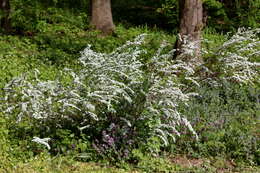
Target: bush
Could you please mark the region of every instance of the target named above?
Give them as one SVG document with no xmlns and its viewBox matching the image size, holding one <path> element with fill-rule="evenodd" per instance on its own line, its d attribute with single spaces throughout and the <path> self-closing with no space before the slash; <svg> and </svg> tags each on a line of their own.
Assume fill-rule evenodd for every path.
<svg viewBox="0 0 260 173">
<path fill-rule="evenodd" d="M 47 2 L 42 2 L 39 0 L 35 1 L 19 0 L 19 1 L 15 0 L 11 2 L 12 12 L 10 16 L 11 18 L 12 26 L 15 30 L 14 32 L 18 34 L 31 36 L 38 32 L 44 32 L 48 29 L 48 25 L 50 24 L 65 23 L 70 24 L 82 29 L 86 28 L 88 24 L 88 18 L 86 13 L 84 13 L 78 9 L 73 11 L 72 9 L 54 8 L 54 4 Z M 78 15 L 74 15 L 75 12 Z"/>
<path fill-rule="evenodd" d="M 76 134 L 79 139 L 82 134 L 91 141 L 96 151 L 102 156 L 119 159 L 129 158 L 132 149 L 145 145 L 152 138 L 156 137 L 159 142 L 158 147 L 166 146 L 175 139 L 175 136 L 180 134 L 178 130 L 179 127 L 186 127 L 196 136 L 196 134 L 189 123 L 177 110 L 179 102 L 186 102 L 193 93 L 184 93 L 180 90 L 181 85 L 175 73 L 182 72 L 187 74 L 186 77 L 194 73 L 190 65 L 180 61 L 174 64 L 169 61 L 172 55 L 171 53 L 163 54 L 164 47 L 160 48 L 155 56 L 151 59 L 149 64 L 145 65 L 138 60 L 141 55 L 145 53 L 141 46 L 144 40 L 144 35 L 136 38 L 134 42 L 128 42 L 111 53 L 96 53 L 88 47 L 83 51 L 80 60 L 83 69 L 78 72 L 67 68 L 63 74 L 68 77 L 67 85 L 58 80 L 52 81 L 42 81 L 38 78 L 39 72 L 35 71 L 35 75 L 19 77 L 13 80 L 4 87 L 5 103 L 1 104 L 1 110 L 6 114 L 14 115 L 19 123 L 28 118 L 35 128 L 39 129 L 41 136 L 52 136 L 57 137 L 57 133 L 60 128 L 62 133 L 70 130 L 67 134 Z"/>
<path fill-rule="evenodd" d="M 206 53 L 207 60 L 204 66 L 198 68 L 200 86 L 195 89 L 199 96 L 191 99 L 187 106 L 183 105 L 179 110 L 185 114 L 198 134 L 199 138 L 199 142 L 195 142 L 191 140 L 186 136 L 181 136 L 171 147 L 172 152 L 188 153 L 196 157 L 204 157 L 219 156 L 246 162 L 250 164 L 259 164 L 258 135 L 254 132 L 260 130 L 257 126 L 258 119 L 259 97 L 259 65 L 258 61 L 259 53 L 259 39 L 257 36 L 260 30 L 241 30 L 231 37 L 219 47 L 212 52 L 211 51 Z"/>
<path fill-rule="evenodd" d="M 112 162 L 120 160 L 125 160 L 135 163 L 138 159 L 135 154 L 136 149 L 156 155 L 168 147 L 173 147 L 185 151 L 183 147 L 190 152 L 198 154 L 193 151 L 200 150 L 199 154 L 204 153 L 215 156 L 230 151 L 232 157 L 245 157 L 242 153 L 246 153 L 251 160 L 255 160 L 257 155 L 255 137 L 249 136 L 246 140 L 250 142 L 251 153 L 244 149 L 249 142 L 235 143 L 240 137 L 245 138 L 245 130 L 241 130 L 238 134 L 228 122 L 222 123 L 224 115 L 229 111 L 233 113 L 242 110 L 254 110 L 252 105 L 243 103 L 251 103 L 254 99 L 248 96 L 249 91 L 244 92 L 245 98 L 235 102 L 240 96 L 237 92 L 242 88 L 256 83 L 258 74 L 256 67 L 259 63 L 252 63 L 258 53 L 258 41 L 256 37 L 258 30 L 240 32 L 228 41 L 217 51 L 209 52 L 205 64 L 198 67 L 193 64 L 186 63 L 179 60 L 172 60 L 172 55 L 174 50 L 169 52 L 170 47 L 164 42 L 152 57 L 153 51 L 144 49 L 143 43 L 147 41 L 142 35 L 109 53 L 97 53 L 88 46 L 81 54 L 79 65 L 74 69 L 63 69 L 54 80 L 46 80 L 39 71 L 18 77 L 9 82 L 3 89 L 4 100 L 0 103 L 0 108 L 3 113 L 17 120 L 18 124 L 13 129 L 12 133 L 18 138 L 23 140 L 23 146 L 38 151 L 50 146 L 52 153 L 66 153 L 77 152 L 81 153 L 78 158 L 85 160 L 95 158 L 95 153 L 101 158 L 105 158 Z M 194 142 L 198 137 L 193 129 L 192 124 L 200 134 L 201 143 Z M 172 145 L 177 136 L 181 136 L 176 145 Z M 233 141 L 225 142 L 231 136 L 235 137 Z M 34 138 L 35 143 L 30 145 L 32 138 L 37 136 L 40 138 Z M 147 40 L 155 47 L 156 41 Z M 191 124 L 183 115 L 188 114 Z M 223 127 L 227 132 L 218 129 Z M 114 40 L 110 37 L 107 41 Z M 190 97 L 194 98 L 189 102 Z M 234 128 L 239 129 L 240 125 Z M 197 91 L 200 95 L 193 92 Z"/>
</svg>

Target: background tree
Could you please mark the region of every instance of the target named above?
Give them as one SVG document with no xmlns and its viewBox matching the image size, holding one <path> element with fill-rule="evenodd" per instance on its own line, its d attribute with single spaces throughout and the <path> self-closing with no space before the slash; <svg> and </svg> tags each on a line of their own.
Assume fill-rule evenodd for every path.
<svg viewBox="0 0 260 173">
<path fill-rule="evenodd" d="M 180 37 L 177 41 L 175 46 L 177 49 L 176 53 L 176 57 L 182 54 L 184 50 L 183 47 L 185 45 L 185 41 L 196 43 L 196 47 L 192 56 L 185 56 L 185 59 L 189 61 L 191 60 L 195 60 L 199 63 L 203 61 L 200 57 L 200 43 L 201 33 L 203 26 L 203 12 L 202 1 L 200 0 L 179 0 L 180 12 L 180 16 L 179 37 Z"/>
<path fill-rule="evenodd" d="M 11 24 L 9 16 L 10 12 L 10 4 L 9 0 L 0 0 L 0 22 L 1 28 L 2 28 L 7 32 L 9 32 L 11 29 Z"/>
<path fill-rule="evenodd" d="M 111 1 L 109 0 L 91 0 L 92 2 L 91 1 L 92 9 L 91 7 L 92 12 L 91 21 L 91 25 L 96 29 L 102 31 L 103 34 L 109 34 L 113 32 L 115 28 L 113 21 L 112 14 L 111 5 Z"/>
</svg>

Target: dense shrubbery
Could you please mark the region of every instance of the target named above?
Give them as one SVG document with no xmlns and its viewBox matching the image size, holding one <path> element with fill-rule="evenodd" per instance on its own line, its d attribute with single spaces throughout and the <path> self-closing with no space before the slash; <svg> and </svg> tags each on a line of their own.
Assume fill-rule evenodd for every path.
<svg viewBox="0 0 260 173">
<path fill-rule="evenodd" d="M 259 138 L 256 132 L 258 128 L 258 122 L 257 118 L 259 114 L 259 91 L 259 86 L 258 88 L 247 86 L 242 86 L 235 84 L 223 83 L 222 86 L 213 88 L 204 86 L 205 87 L 200 88 L 198 92 L 201 97 L 192 99 L 189 107 L 184 106 L 182 112 L 187 115 L 188 119 L 192 122 L 192 126 L 194 127 L 200 138 L 200 142 L 196 143 L 183 136 L 175 145 L 171 146 L 174 153 L 189 153 L 195 157 L 205 156 L 206 157 L 222 157 L 223 155 L 229 158 L 232 158 L 238 161 L 246 162 L 250 164 L 259 164 Z"/>
<path fill-rule="evenodd" d="M 200 142 L 196 143 L 187 139 L 184 135 L 176 144 L 172 146 L 174 150 L 190 154 L 196 157 L 200 155 L 208 156 L 218 156 L 225 155 L 230 158 L 236 159 L 241 161 L 245 158 L 249 164 L 259 164 L 259 136 L 254 132 L 258 129 L 259 107 L 259 39 L 256 35 L 260 34 L 258 29 L 249 31 L 241 29 L 214 52 L 208 52 L 211 56 L 209 55 L 207 68 L 204 67 L 200 74 L 204 74 L 200 78 L 201 87 L 196 89 L 199 95 L 190 102 L 189 106 L 183 106 L 182 111 L 188 118 L 200 137 Z"/>
<path fill-rule="evenodd" d="M 48 77 L 44 77 L 38 71 L 24 75 L 11 81 L 4 89 L 4 96 L 5 102 L 1 101 L 1 110 L 9 116 L 7 128 L 9 128 L 9 137 L 19 139 L 11 145 L 16 145 L 20 143 L 20 147 L 30 149 L 27 158 L 32 153 L 37 154 L 43 151 L 45 147 L 32 142 L 31 141 L 35 135 L 41 138 L 50 137 L 51 153 L 81 153 L 79 158 L 88 160 L 93 159 L 97 156 L 108 159 L 112 162 L 124 159 L 131 162 L 140 161 L 142 152 L 157 154 L 168 148 L 174 152 L 187 151 L 196 156 L 204 155 L 209 156 L 216 156 L 220 154 L 226 154 L 229 158 L 240 159 L 245 156 L 251 163 L 260 163 L 257 159 L 259 155 L 257 137 L 254 133 L 255 128 L 249 128 L 255 124 L 253 115 L 257 116 L 256 107 L 259 101 L 257 90 L 250 89 L 253 83 L 257 89 L 259 72 L 256 67 L 260 64 L 250 62 L 250 60 L 256 60 L 259 55 L 259 38 L 255 37 L 258 31 L 242 31 L 235 35 L 218 50 L 208 53 L 206 66 L 194 68 L 187 63 L 170 60 L 172 53 L 163 45 L 152 58 L 150 52 L 146 55 L 142 42 L 144 38 L 140 37 L 133 42 L 129 42 L 110 53 L 98 53 L 87 47 L 82 53 L 80 60 L 81 64 L 74 69 L 63 70 L 61 75 L 57 73 L 58 78 L 47 81 Z M 187 120 L 180 116 L 180 112 L 185 114 L 199 135 L 199 142 L 195 142 L 194 138 L 190 138 L 191 132 L 184 129 L 185 125 L 194 133 Z M 199 94 L 189 101 L 189 92 L 195 91 Z M 176 144 L 171 142 L 180 134 Z M 45 144 L 43 140 L 39 139 L 38 142 Z"/>
<path fill-rule="evenodd" d="M 79 160 L 97 160 L 104 159 L 115 163 L 127 161 L 145 172 L 174 171 L 175 167 L 165 160 L 155 156 L 168 152 L 198 157 L 226 157 L 231 160 L 237 160 L 252 165 L 260 163 L 259 122 L 259 29 L 246 31 L 241 29 L 235 36 L 219 35 L 215 30 L 229 31 L 231 27 L 243 24 L 247 26 L 257 26 L 256 19 L 260 17 L 253 7 L 245 14 L 246 6 L 240 6 L 236 12 L 226 10 L 233 2 L 226 6 L 215 0 L 204 1 L 209 14 L 209 28 L 204 29 L 203 55 L 206 64 L 195 68 L 188 64 L 171 60 L 171 50 L 176 36 L 167 34 L 157 29 L 151 31 L 148 27 L 128 28 L 119 24 L 113 36 L 99 37 L 99 33 L 88 30 L 88 17 L 85 13 L 87 1 L 79 1 L 84 5 L 78 8 L 79 3 L 67 0 L 34 2 L 14 0 L 12 20 L 18 35 L 0 35 L 0 102 L 1 106 L 0 117 L 0 172 L 8 167 L 17 168 L 17 163 L 26 162 L 35 156 L 36 159 L 52 161 L 48 153 L 69 155 Z M 133 12 L 148 6 L 144 12 L 147 16 L 140 19 L 140 23 L 154 17 L 155 12 L 160 22 L 177 25 L 176 1 L 164 0 L 163 6 L 157 1 L 143 2 L 139 1 L 120 1 L 119 6 L 127 2 L 141 5 Z M 144 32 L 149 34 L 144 42 L 129 42 L 122 47 L 125 42 L 132 39 Z M 196 136 L 181 123 L 190 122 L 198 136 L 198 141 L 194 140 Z M 251 6 L 257 7 L 257 1 L 250 1 Z M 188 99 L 190 92 L 199 94 Z M 65 10 L 57 7 L 75 8 L 72 10 Z M 81 52 L 87 45 L 92 45 Z M 132 16 L 133 24 L 136 16 Z M 186 117 L 187 121 L 177 113 Z M 237 15 L 243 17 L 234 19 Z M 116 15 L 123 14 L 115 11 Z M 159 48 L 162 41 L 164 46 Z M 204 171 L 209 172 L 207 167 Z M 51 149 L 47 150 L 49 144 Z"/>
<path fill-rule="evenodd" d="M 77 73 L 67 69 L 71 84 L 67 86 L 58 81 L 40 81 L 37 72 L 33 78 L 21 77 L 13 80 L 4 87 L 6 104 L 2 104 L 2 110 L 6 114 L 16 115 L 17 121 L 20 122 L 27 118 L 32 119 L 31 123 L 41 131 L 42 135 L 52 135 L 53 131 L 57 132 L 60 129 L 67 129 L 74 134 L 79 133 L 90 139 L 98 152 L 111 158 L 128 158 L 132 149 L 144 146 L 149 141 L 158 143 L 158 148 L 153 149 L 148 146 L 147 150 L 153 150 L 150 152 L 158 152 L 160 147 L 169 145 L 169 136 L 174 140 L 175 136 L 180 134 L 177 129 L 181 126 L 186 126 L 195 136 L 196 134 L 186 119 L 182 117 L 177 110 L 178 104 L 181 101 L 186 102 L 192 93 L 184 93 L 180 90 L 181 85 L 178 81 L 176 74 L 182 72 L 186 74 L 186 80 L 192 80 L 191 76 L 194 72 L 188 63 L 180 62 L 176 64 L 170 64 L 169 59 L 173 54 L 161 54 L 163 48 L 159 49 L 156 55 L 152 58 L 148 64 L 141 63 L 138 59 L 144 52 L 140 46 L 144 38 L 140 36 L 133 42 L 129 42 L 109 54 L 103 53 L 96 53 L 88 47 L 84 50 L 80 59 L 84 68 Z M 109 155 L 109 151 L 113 156 Z"/>
<path fill-rule="evenodd" d="M 79 10 L 75 11 L 71 10 L 64 10 L 60 8 L 56 8 L 53 6 L 37 1 L 19 1 L 13 0 L 11 6 L 13 9 L 11 15 L 12 26 L 14 30 L 13 32 L 17 34 L 31 36 L 39 32 L 48 32 L 48 25 L 53 24 L 65 23 L 70 25 L 82 29 L 87 28 L 88 24 L 88 19 L 87 14 Z M 72 15 L 75 13 L 77 15 Z"/>
</svg>

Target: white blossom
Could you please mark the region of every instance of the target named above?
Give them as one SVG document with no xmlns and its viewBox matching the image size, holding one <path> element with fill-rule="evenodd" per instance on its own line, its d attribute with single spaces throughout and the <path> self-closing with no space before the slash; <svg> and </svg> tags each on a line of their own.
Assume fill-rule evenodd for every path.
<svg viewBox="0 0 260 173">
<path fill-rule="evenodd" d="M 48 141 L 52 140 L 49 138 L 45 138 L 33 137 L 32 141 L 43 145 L 46 146 L 49 151 L 51 148 L 49 144 L 48 145 Z"/>
</svg>

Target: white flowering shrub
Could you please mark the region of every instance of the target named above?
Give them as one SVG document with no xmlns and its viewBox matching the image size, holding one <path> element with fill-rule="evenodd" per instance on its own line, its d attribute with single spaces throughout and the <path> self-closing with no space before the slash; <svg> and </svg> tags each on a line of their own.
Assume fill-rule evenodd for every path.
<svg viewBox="0 0 260 173">
<path fill-rule="evenodd" d="M 192 63 L 179 60 L 172 60 L 174 50 L 164 53 L 167 45 L 163 44 L 147 63 L 141 63 L 140 58 L 147 53 L 141 46 L 145 40 L 145 35 L 140 35 L 133 42 L 129 41 L 111 53 L 98 53 L 93 51 L 89 45 L 84 49 L 79 60 L 81 66 L 80 70 L 66 69 L 61 73 L 69 80 L 65 82 L 58 79 L 54 81 L 43 81 L 38 77 L 39 73 L 36 69 L 34 76 L 23 75 L 9 82 L 3 89 L 4 98 L 1 102 L 0 109 L 4 114 L 16 117 L 18 123 L 29 118 L 34 127 L 46 130 L 43 134 L 49 134 L 49 136 L 39 135 L 47 140 L 43 144 L 50 148 L 49 144 L 46 137 L 51 137 L 51 133 L 57 129 L 69 129 L 88 138 L 97 152 L 102 155 L 106 154 L 113 158 L 127 158 L 132 149 L 145 145 L 152 139 L 159 143 L 159 147 L 168 145 L 188 129 L 195 139 L 199 138 L 190 123 L 178 110 L 179 106 L 188 103 L 190 97 L 198 95 L 188 88 L 200 87 L 202 81 L 201 76 L 197 74 L 197 65 Z M 239 82 L 250 82 L 256 79 L 258 63 L 251 63 L 249 58 L 259 56 L 259 38 L 254 36 L 259 35 L 259 30 L 241 32 L 231 38 L 216 54 L 220 60 L 221 75 L 219 79 L 230 80 L 235 80 Z M 36 137 L 32 140 L 39 143 L 40 138 Z M 208 73 L 213 73 L 208 68 L 204 67 Z M 211 79 L 208 76 L 205 80 Z"/>
<path fill-rule="evenodd" d="M 258 136 L 250 130 L 257 128 L 256 122 L 258 117 L 260 90 L 260 76 L 259 69 L 260 56 L 259 52 L 260 48 L 260 44 L 259 29 L 251 30 L 240 29 L 235 35 L 226 38 L 227 41 L 220 46 L 213 50 L 205 50 L 203 54 L 205 63 L 196 69 L 195 75 L 199 77 L 197 81 L 201 85 L 194 90 L 200 94 L 191 100 L 188 106 L 180 107 L 179 111 L 186 115 L 193 127 L 196 131 L 200 139 L 199 144 L 182 135 L 174 145 L 178 154 L 178 150 L 182 153 L 191 153 L 203 156 L 221 156 L 225 155 L 235 160 L 245 159 L 251 163 L 259 164 L 259 157 L 257 148 L 259 148 Z"/>
<path fill-rule="evenodd" d="M 215 57 L 219 60 L 218 66 L 219 76 L 218 74 L 220 80 L 225 81 L 233 82 L 243 84 L 254 84 L 255 82 L 259 82 L 259 70 L 260 65 L 259 61 L 260 53 L 260 39 L 259 35 L 260 33 L 260 29 L 248 30 L 242 28 L 228 40 L 214 53 Z"/>
<path fill-rule="evenodd" d="M 178 104 L 181 102 L 187 102 L 189 97 L 195 93 L 185 93 L 182 91 L 183 85 L 179 82 L 177 74 L 184 73 L 186 80 L 195 81 L 192 77 L 194 71 L 191 64 L 187 64 L 181 61 L 174 62 L 170 60 L 172 56 L 172 51 L 164 55 L 162 52 L 165 46 L 162 46 L 148 64 L 143 64 L 138 60 L 140 56 L 146 53 L 141 47 L 146 35 L 140 35 L 132 42 L 128 42 L 111 53 L 107 54 L 94 52 L 89 45 L 83 52 L 79 60 L 82 66 L 81 70 L 64 69 L 63 74 L 71 77 L 70 85 L 66 85 L 58 79 L 54 81 L 43 81 L 39 79 L 37 70 L 32 77 L 23 76 L 14 79 L 7 84 L 4 89 L 4 102 L 1 103 L 1 110 L 7 115 L 15 115 L 18 122 L 22 121 L 25 117 L 33 119 L 35 128 L 43 126 L 49 127 L 45 129 L 58 128 L 65 129 L 68 121 L 72 126 L 77 127 L 83 133 L 89 136 L 93 141 L 93 146 L 98 152 L 103 153 L 111 150 L 119 156 L 126 157 L 131 149 L 142 143 L 145 144 L 150 137 L 157 137 L 165 146 L 181 134 L 182 127 L 188 128 L 197 139 L 197 136 L 187 119 L 178 112 Z"/>
</svg>

